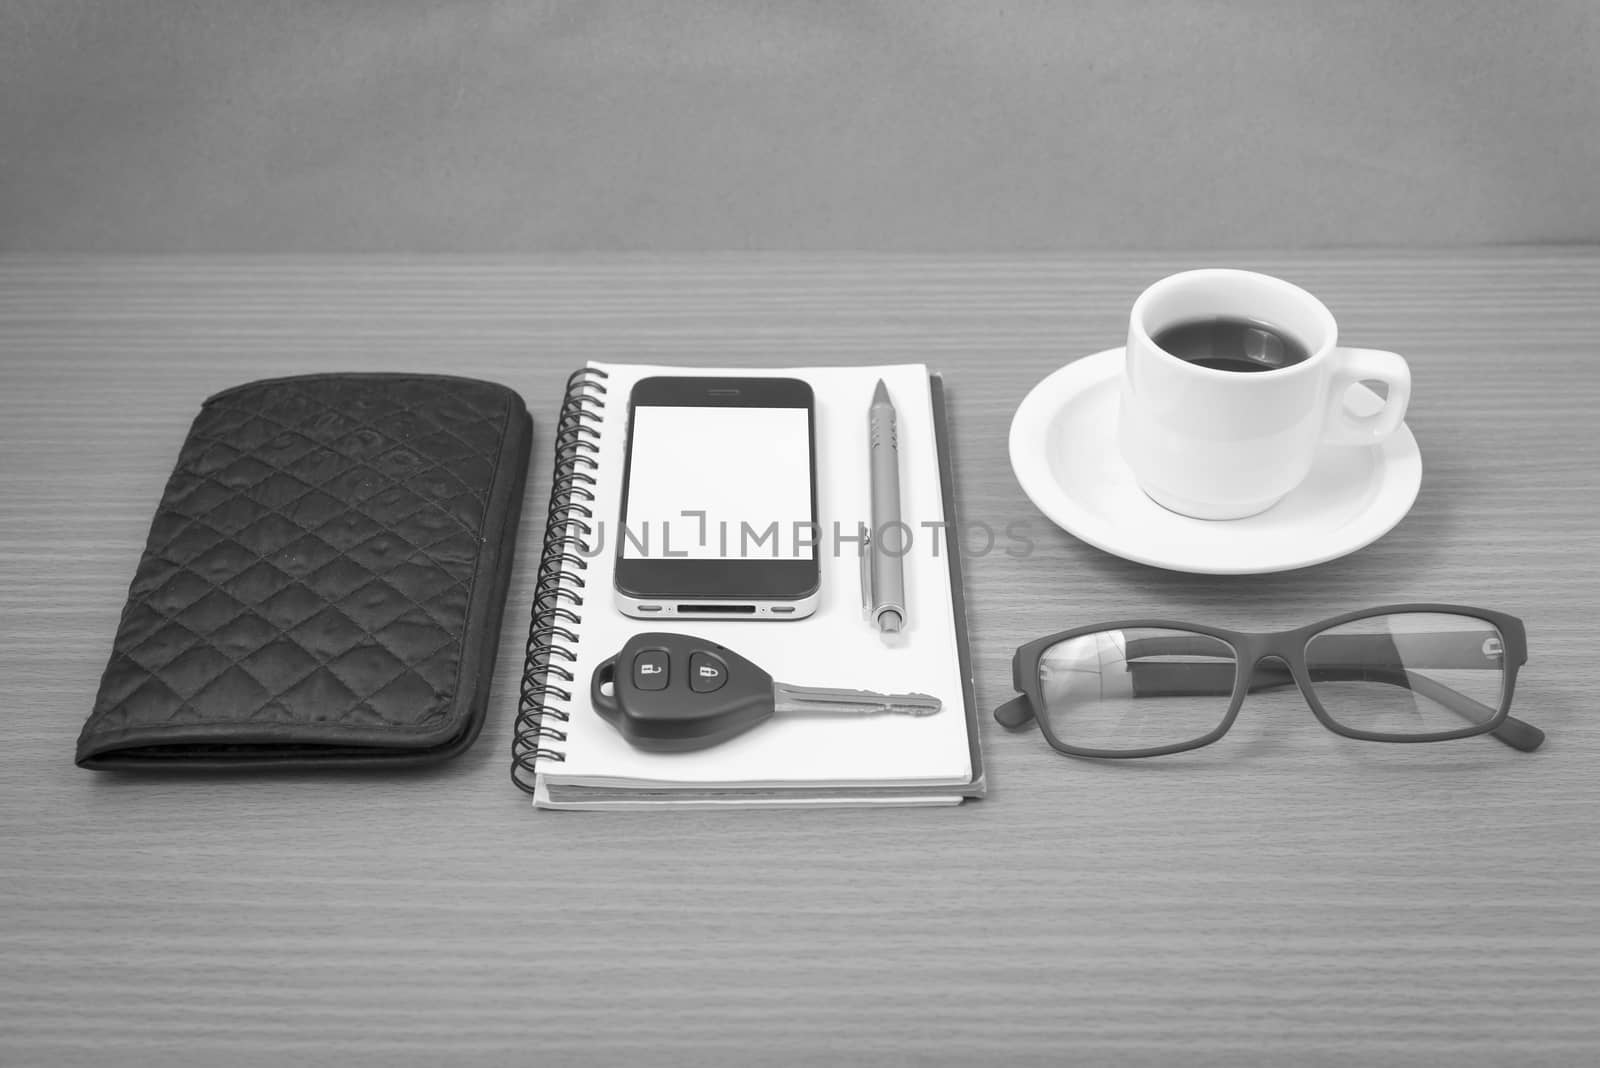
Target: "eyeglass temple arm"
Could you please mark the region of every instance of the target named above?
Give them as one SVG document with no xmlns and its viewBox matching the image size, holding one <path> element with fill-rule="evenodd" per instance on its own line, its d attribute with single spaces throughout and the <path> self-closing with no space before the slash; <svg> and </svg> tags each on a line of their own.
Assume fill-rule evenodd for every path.
<svg viewBox="0 0 1600 1068">
<path fill-rule="evenodd" d="M 1404 667 L 1392 639 L 1378 635 L 1329 635 L 1318 640 L 1317 675 L 1329 681 L 1373 681 L 1409 689 L 1435 701 L 1471 722 L 1480 723 L 1493 718 L 1498 711 L 1440 682 Z M 1143 656 L 1214 654 L 1216 646 L 1208 641 L 1197 645 L 1180 638 L 1141 639 L 1127 643 L 1134 696 L 1213 695 L 1231 693 L 1236 671 L 1231 663 L 1138 663 L 1130 661 Z M 1499 661 L 1488 654 L 1478 637 L 1469 633 L 1406 636 L 1408 652 L 1436 668 L 1499 669 Z M 1510 715 L 1490 733 L 1504 743 L 1522 751 L 1534 751 L 1544 742 L 1544 731 Z M 1295 684 L 1286 666 L 1275 663 L 1255 668 L 1249 689 L 1253 691 Z"/>
<path fill-rule="evenodd" d="M 1006 728 L 1014 730 L 1025 726 L 1034 720 L 1035 714 L 1031 701 L 1025 694 L 1018 694 L 1010 700 L 997 707 L 993 714 L 996 721 Z"/>
</svg>

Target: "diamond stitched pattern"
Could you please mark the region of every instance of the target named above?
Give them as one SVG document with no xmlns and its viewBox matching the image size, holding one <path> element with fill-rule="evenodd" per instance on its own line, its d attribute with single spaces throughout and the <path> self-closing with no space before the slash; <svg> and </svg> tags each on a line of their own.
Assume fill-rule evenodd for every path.
<svg viewBox="0 0 1600 1068">
<path fill-rule="evenodd" d="M 190 431 L 155 521 L 90 722 L 95 732 L 163 725 L 289 723 L 313 726 L 334 740 L 343 730 L 435 733 L 452 709 L 483 524 L 510 411 L 507 396 L 495 386 L 462 380 L 351 376 L 278 380 L 242 387 L 208 402 Z"/>
</svg>

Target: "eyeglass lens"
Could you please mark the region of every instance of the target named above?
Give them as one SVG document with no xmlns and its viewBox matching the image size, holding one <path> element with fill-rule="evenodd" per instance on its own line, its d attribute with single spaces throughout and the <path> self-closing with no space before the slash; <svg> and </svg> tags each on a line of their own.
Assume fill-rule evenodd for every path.
<svg viewBox="0 0 1600 1068">
<path fill-rule="evenodd" d="M 1410 738 L 1453 732 L 1486 723 L 1496 716 L 1502 702 L 1506 660 L 1503 636 L 1491 622 L 1467 615 L 1417 612 L 1384 615 L 1355 620 L 1318 633 L 1307 642 L 1305 657 L 1312 690 L 1328 716 L 1345 727 L 1394 738 Z"/>
<path fill-rule="evenodd" d="M 1238 670 L 1238 657 L 1231 644 L 1207 635 L 1177 629 L 1129 628 L 1097 632 L 1060 641 L 1043 652 L 1039 664 L 1044 723 L 1059 742 L 1079 748 L 1121 751 L 1163 747 L 1193 741 L 1212 733 L 1225 720 Z"/>
</svg>

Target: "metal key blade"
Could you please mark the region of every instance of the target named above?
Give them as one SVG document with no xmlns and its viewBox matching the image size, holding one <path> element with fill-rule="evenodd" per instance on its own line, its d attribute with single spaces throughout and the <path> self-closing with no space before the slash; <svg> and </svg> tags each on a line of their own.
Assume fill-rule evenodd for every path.
<svg viewBox="0 0 1600 1068">
<path fill-rule="evenodd" d="M 776 683 L 773 687 L 775 713 L 801 713 L 817 715 L 847 715 L 900 714 L 916 716 L 927 716 L 938 712 L 943 707 L 939 698 L 919 693 L 885 694 L 859 689 L 813 687 Z"/>
</svg>

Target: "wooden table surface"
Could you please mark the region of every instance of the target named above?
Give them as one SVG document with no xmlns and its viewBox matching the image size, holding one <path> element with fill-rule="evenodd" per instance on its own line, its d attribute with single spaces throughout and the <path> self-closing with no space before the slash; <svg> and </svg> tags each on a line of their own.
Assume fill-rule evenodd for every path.
<svg viewBox="0 0 1600 1068">
<path fill-rule="evenodd" d="M 1600 1057 L 1600 535 L 1600 250 L 1523 250 L 1462 253 L 947 258 L 686 256 L 656 258 L 135 260 L 0 258 L 0 662 L 6 724 L 0 783 L 0 1063 L 623 1063 L 1184 1063 L 1594 1064 Z M 1034 554 L 972 556 L 966 573 L 991 796 L 952 810 L 536 814 L 506 776 L 514 700 L 563 376 L 589 358 L 707 364 L 925 361 L 948 376 L 962 512 L 997 526 L 1028 520 Z M 488 723 L 475 749 L 448 766 L 413 774 L 125 777 L 78 771 L 71 762 L 154 507 L 190 418 L 207 393 L 248 379 L 322 369 L 447 371 L 496 379 L 521 390 L 537 420 L 536 452 Z M 1025 500 L 1008 469 L 1009 417 L 1032 384 L 1068 360 L 1119 343 L 1129 302 L 1161 273 L 1218 260 L 1286 275 L 1325 297 L 1350 343 L 1394 348 L 1410 359 L 1425 481 L 1412 513 L 1384 540 L 1346 559 L 1286 575 L 1218 579 L 1167 573 L 1111 558 L 1052 527 Z M 1127 614 L 1155 614 L 1263 629 L 1405 599 L 1469 602 L 1523 616 L 1531 639 L 1517 712 L 1550 732 L 1544 750 L 1525 756 L 1484 738 L 1422 747 L 1354 743 L 1321 729 L 1296 694 L 1254 696 L 1223 743 L 1181 758 L 1106 766 L 1056 756 L 1035 732 L 1007 734 L 987 714 L 1005 697 L 1014 646 L 1047 631 Z"/>
</svg>

